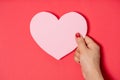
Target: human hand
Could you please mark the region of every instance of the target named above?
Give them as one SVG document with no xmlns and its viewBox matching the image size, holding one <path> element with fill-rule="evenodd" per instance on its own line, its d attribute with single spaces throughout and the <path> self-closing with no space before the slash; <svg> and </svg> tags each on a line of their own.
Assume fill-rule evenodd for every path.
<svg viewBox="0 0 120 80">
<path fill-rule="evenodd" d="M 76 50 L 74 58 L 77 63 L 80 63 L 83 75 L 85 79 L 86 80 L 103 80 L 103 78 L 100 68 L 100 49 L 99 45 L 94 42 L 90 37 L 86 36 L 85 38 L 79 36 L 81 35 L 78 33 L 76 33 L 76 41 L 78 45 L 78 46 Z"/>
</svg>

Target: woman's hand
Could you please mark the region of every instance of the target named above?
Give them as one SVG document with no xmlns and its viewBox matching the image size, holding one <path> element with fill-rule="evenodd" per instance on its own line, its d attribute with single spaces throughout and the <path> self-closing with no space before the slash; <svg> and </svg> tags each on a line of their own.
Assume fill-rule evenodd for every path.
<svg viewBox="0 0 120 80">
<path fill-rule="evenodd" d="M 103 80 L 103 78 L 100 68 L 100 49 L 99 45 L 94 42 L 90 37 L 86 36 L 85 38 L 79 36 L 81 35 L 78 33 L 76 33 L 76 41 L 78 45 L 77 49 L 76 50 L 74 58 L 77 63 L 80 63 L 82 70 L 83 75 L 85 79 L 86 80 Z"/>
</svg>

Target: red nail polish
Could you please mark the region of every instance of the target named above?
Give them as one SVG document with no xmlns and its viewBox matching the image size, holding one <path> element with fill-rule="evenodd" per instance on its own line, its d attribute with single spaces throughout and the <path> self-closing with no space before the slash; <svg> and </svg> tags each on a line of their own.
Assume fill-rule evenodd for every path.
<svg viewBox="0 0 120 80">
<path fill-rule="evenodd" d="M 80 37 L 80 33 L 76 33 L 75 37 L 76 35 L 76 38 L 78 38 Z"/>
</svg>

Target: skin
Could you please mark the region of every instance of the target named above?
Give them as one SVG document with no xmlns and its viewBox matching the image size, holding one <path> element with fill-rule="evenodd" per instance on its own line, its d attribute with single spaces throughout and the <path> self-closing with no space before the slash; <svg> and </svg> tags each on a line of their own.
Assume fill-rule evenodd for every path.
<svg viewBox="0 0 120 80">
<path fill-rule="evenodd" d="M 75 61 L 80 64 L 82 70 L 83 76 L 85 80 L 104 80 L 101 72 L 100 65 L 100 48 L 98 44 L 93 41 L 90 37 L 86 36 L 85 38 L 78 36 L 76 38 L 76 42 L 78 45 L 78 46 L 75 53 L 74 58 Z"/>
</svg>

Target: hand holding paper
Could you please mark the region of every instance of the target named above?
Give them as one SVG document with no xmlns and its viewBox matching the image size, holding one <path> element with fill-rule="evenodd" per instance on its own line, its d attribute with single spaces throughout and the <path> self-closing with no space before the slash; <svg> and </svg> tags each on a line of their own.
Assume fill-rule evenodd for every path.
<svg viewBox="0 0 120 80">
<path fill-rule="evenodd" d="M 81 35 L 78 33 L 76 35 L 76 41 L 78 46 L 76 50 L 76 52 L 74 58 L 76 62 L 80 63 L 83 75 L 85 79 L 86 80 L 103 80 L 103 78 L 100 67 L 100 49 L 99 45 L 94 42 L 90 37 L 86 36 L 85 38 L 79 36 Z"/>
</svg>

